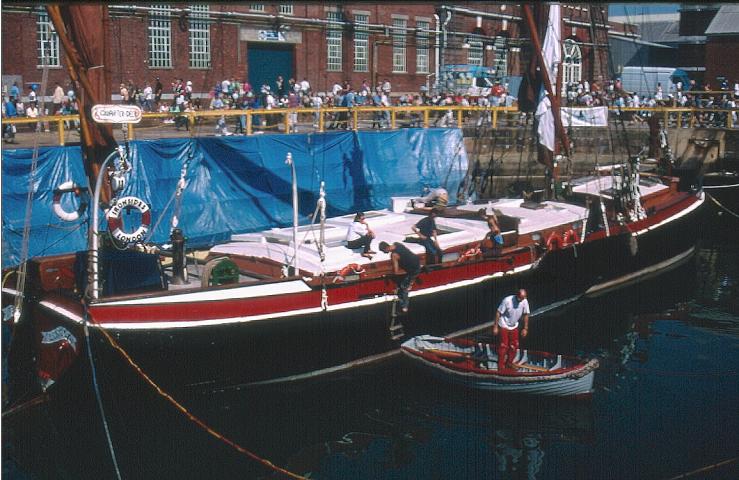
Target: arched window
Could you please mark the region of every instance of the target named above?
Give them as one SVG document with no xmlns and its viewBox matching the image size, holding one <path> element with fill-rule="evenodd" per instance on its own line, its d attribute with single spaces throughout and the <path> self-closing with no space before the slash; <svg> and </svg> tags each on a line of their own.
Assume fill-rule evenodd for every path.
<svg viewBox="0 0 739 480">
<path fill-rule="evenodd" d="M 567 83 L 579 83 L 582 79 L 582 54 L 579 46 L 573 39 L 566 39 L 563 44 L 563 60 L 562 64 L 563 72 L 563 88 L 566 88 Z"/>
</svg>

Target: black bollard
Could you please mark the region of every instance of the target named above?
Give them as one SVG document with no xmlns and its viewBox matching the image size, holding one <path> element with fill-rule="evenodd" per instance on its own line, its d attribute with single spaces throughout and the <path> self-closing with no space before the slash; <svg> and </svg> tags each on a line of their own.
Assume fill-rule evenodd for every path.
<svg viewBox="0 0 739 480">
<path fill-rule="evenodd" d="M 172 244 L 173 266 L 173 275 L 170 283 L 176 285 L 188 284 L 188 277 L 186 265 L 185 250 L 185 238 L 180 228 L 174 228 L 170 238 Z"/>
</svg>

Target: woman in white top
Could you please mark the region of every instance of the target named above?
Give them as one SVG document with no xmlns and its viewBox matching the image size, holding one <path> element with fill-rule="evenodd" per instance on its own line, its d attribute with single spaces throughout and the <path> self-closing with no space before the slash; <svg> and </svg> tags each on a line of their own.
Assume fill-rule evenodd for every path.
<svg viewBox="0 0 739 480">
<path fill-rule="evenodd" d="M 348 229 L 346 238 L 347 242 L 347 248 L 354 249 L 362 247 L 363 251 L 362 256 L 371 259 L 376 252 L 371 250 L 371 241 L 376 237 L 367 224 L 365 216 L 363 212 L 358 212 L 355 216 L 354 220 L 350 225 Z"/>
</svg>

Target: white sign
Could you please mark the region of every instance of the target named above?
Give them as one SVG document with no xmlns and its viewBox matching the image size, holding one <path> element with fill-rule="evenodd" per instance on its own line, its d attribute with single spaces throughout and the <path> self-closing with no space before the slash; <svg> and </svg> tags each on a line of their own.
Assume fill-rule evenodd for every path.
<svg viewBox="0 0 739 480">
<path fill-rule="evenodd" d="M 258 33 L 259 40 L 268 41 L 279 41 L 284 42 L 285 38 L 282 32 L 270 30 L 260 30 Z"/>
<path fill-rule="evenodd" d="M 131 105 L 96 105 L 92 107 L 92 116 L 94 121 L 100 123 L 139 123 L 142 118 L 142 112 L 139 106 Z"/>
<path fill-rule="evenodd" d="M 585 127 L 608 126 L 608 109 L 604 105 L 603 107 L 565 107 L 561 109 L 561 114 L 563 126 Z"/>
</svg>

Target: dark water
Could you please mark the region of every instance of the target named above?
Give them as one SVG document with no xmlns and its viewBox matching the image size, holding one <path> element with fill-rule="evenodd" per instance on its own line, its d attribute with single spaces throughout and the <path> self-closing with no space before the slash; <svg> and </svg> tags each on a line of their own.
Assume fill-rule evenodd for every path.
<svg viewBox="0 0 739 480">
<path fill-rule="evenodd" d="M 667 479 L 690 473 L 686 478 L 739 479 L 739 244 L 734 237 L 739 221 L 710 211 L 703 229 L 703 238 L 696 256 L 683 266 L 637 284 L 532 320 L 527 348 L 598 356 L 602 365 L 596 374 L 596 391 L 591 400 L 557 400 L 508 396 L 459 389 L 424 376 L 400 358 L 370 370 L 306 386 L 196 393 L 180 399 L 187 409 L 229 439 L 283 468 L 312 479 Z M 114 451 L 122 478 L 286 478 L 207 434 L 145 385 L 129 368 L 100 374 L 100 384 Z M 3 420 L 3 473 L 6 478 L 37 479 L 117 478 L 91 388 L 66 393 L 64 397 Z"/>
</svg>

